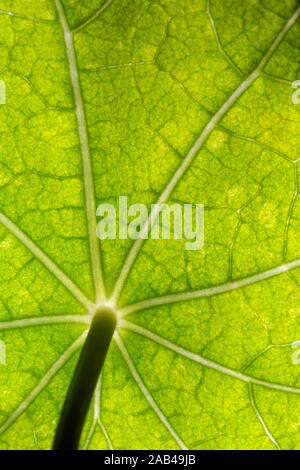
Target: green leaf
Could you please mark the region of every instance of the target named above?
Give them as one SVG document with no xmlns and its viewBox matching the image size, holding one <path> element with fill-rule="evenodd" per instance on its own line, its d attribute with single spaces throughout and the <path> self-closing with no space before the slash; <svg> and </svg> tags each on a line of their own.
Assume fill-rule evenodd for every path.
<svg viewBox="0 0 300 470">
<path fill-rule="evenodd" d="M 6 85 L 6 105 L 0 105 L 1 158 L 0 163 L 0 339 L 6 346 L 6 365 L 0 365 L 0 449 L 50 449 L 60 412 L 93 312 L 107 300 L 118 312 L 118 325 L 82 436 L 81 448 L 97 449 L 300 449 L 300 379 L 296 341 L 300 341 L 300 204 L 298 194 L 300 105 L 292 104 L 293 82 L 299 79 L 300 8 L 298 0 L 248 0 L 160 0 L 30 0 L 0 0 L 0 78 Z M 184 240 L 105 240 L 100 244 L 96 235 L 96 207 L 103 202 L 117 205 L 120 195 L 128 195 L 128 202 L 150 205 L 156 202 L 205 204 L 205 242 L 202 251 L 186 251 Z"/>
</svg>

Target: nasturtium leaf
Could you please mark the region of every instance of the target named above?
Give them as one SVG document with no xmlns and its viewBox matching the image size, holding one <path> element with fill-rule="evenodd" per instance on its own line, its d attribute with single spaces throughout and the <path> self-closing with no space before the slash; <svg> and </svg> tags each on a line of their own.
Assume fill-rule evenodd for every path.
<svg viewBox="0 0 300 470">
<path fill-rule="evenodd" d="M 6 364 L 0 364 L 0 449 L 50 449 L 59 418 L 59 414 L 93 314 L 99 304 L 108 303 L 117 310 L 118 323 L 82 434 L 81 449 L 300 449 L 300 438 L 300 336 L 300 202 L 298 194 L 300 147 L 300 105 L 293 104 L 294 82 L 300 79 L 300 9 L 298 0 L 101 0 L 0 0 L 0 79 L 6 87 L 6 104 L 0 104 L 0 347 L 5 344 Z M 100 243 L 96 234 L 96 207 L 105 202 L 118 207 L 119 196 L 128 196 L 128 205 L 157 203 L 205 204 L 205 241 L 201 251 L 185 251 L 185 240 L 105 240 Z"/>
</svg>

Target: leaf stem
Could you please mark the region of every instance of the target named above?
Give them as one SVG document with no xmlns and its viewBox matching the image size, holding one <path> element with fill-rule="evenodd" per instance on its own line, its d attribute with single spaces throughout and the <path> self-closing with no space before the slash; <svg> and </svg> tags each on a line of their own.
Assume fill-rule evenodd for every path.
<svg viewBox="0 0 300 470">
<path fill-rule="evenodd" d="M 102 368 L 116 327 L 116 316 L 114 311 L 107 307 L 101 307 L 95 312 L 89 332 L 76 367 L 64 404 L 60 417 L 55 436 L 53 446 L 53 450 L 74 450 L 78 449 L 79 442 L 86 415 Z"/>
</svg>

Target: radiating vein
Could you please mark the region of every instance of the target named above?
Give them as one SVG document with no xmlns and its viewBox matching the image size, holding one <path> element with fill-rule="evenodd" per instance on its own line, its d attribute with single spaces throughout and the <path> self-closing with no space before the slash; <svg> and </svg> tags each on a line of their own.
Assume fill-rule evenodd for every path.
<svg viewBox="0 0 300 470">
<path fill-rule="evenodd" d="M 0 211 L 0 222 L 23 244 L 45 267 L 61 282 L 84 307 L 88 310 L 92 308 L 92 302 L 86 297 L 75 283 L 52 261 L 30 238 L 16 225 L 7 217 L 2 213 Z"/>
<path fill-rule="evenodd" d="M 59 371 L 68 361 L 83 344 L 87 336 L 87 332 L 84 332 L 61 356 L 48 371 L 43 377 L 36 387 L 33 390 L 24 400 L 5 422 L 1 425 L 0 430 L 0 435 L 7 430 L 32 403 Z"/>
<path fill-rule="evenodd" d="M 102 374 L 101 374 L 98 381 L 95 392 L 94 397 L 94 411 L 93 420 L 87 438 L 83 447 L 83 450 L 87 450 L 91 441 L 96 429 L 97 425 L 99 425 L 102 431 L 107 442 L 107 444 L 110 450 L 113 450 L 113 447 L 107 431 L 102 421 L 100 408 L 101 404 L 102 378 Z"/>
<path fill-rule="evenodd" d="M 102 391 L 102 373 L 99 378 L 95 392 L 95 400 L 94 417 L 97 421 L 99 424 L 107 442 L 108 446 L 110 450 L 113 450 L 113 447 L 107 431 L 103 423 L 101 416 Z"/>
<path fill-rule="evenodd" d="M 97 424 L 97 421 L 94 419 L 93 418 L 92 424 L 89 431 L 87 438 L 84 444 L 82 449 L 85 450 L 87 450 L 95 432 Z"/>
<path fill-rule="evenodd" d="M 94 14 L 80 25 L 72 29 L 73 32 L 78 32 L 82 30 L 88 26 L 102 14 L 109 6 L 112 2 L 114 0 L 107 0 Z"/>
<path fill-rule="evenodd" d="M 300 395 L 300 388 L 291 387 L 258 379 L 239 372 L 221 365 L 206 358 L 183 348 L 161 337 L 142 327 L 126 321 L 122 320 L 119 326 L 128 330 L 132 331 L 153 341 L 161 346 L 170 350 L 178 354 L 202 365 L 207 368 L 215 370 L 220 373 L 250 384 L 253 384 L 282 392 L 286 392 Z"/>
<path fill-rule="evenodd" d="M 175 172 L 160 196 L 156 204 L 156 208 L 152 211 L 150 216 L 143 226 L 140 233 L 140 237 L 133 245 L 129 253 L 118 278 L 116 282 L 113 294 L 113 300 L 117 302 L 125 282 L 130 272 L 138 254 L 141 249 L 149 231 L 159 215 L 160 209 L 159 205 L 165 203 L 169 198 L 174 189 L 184 174 L 191 164 L 194 158 L 216 126 L 220 121 L 236 102 L 252 85 L 256 80 L 285 36 L 293 25 L 294 25 L 300 14 L 300 6 L 283 28 L 275 39 L 255 70 L 245 79 L 228 99 L 213 116 L 205 127 L 177 170 Z"/>
<path fill-rule="evenodd" d="M 75 323 L 86 324 L 90 324 L 91 320 L 91 315 L 56 315 L 58 316 L 30 318 L 8 321 L 0 322 L 0 330 L 22 329 L 31 327 L 42 326 L 53 324 L 68 324 Z"/>
<path fill-rule="evenodd" d="M 251 404 L 257 417 L 261 424 L 265 432 L 268 437 L 278 450 L 282 450 L 281 449 L 279 445 L 269 430 L 262 417 L 257 407 L 255 400 L 253 389 L 253 385 L 251 384 L 249 384 L 249 392 Z"/>
<path fill-rule="evenodd" d="M 96 429 L 97 425 L 99 425 L 103 433 L 108 445 L 109 449 L 113 451 L 113 448 L 107 432 L 102 422 L 101 417 L 100 408 L 101 400 L 102 378 L 102 374 L 101 374 L 97 383 L 94 395 L 94 411 L 92 423 L 87 438 L 83 447 L 83 450 L 87 450 L 94 434 Z"/>
<path fill-rule="evenodd" d="M 158 306 L 180 302 L 187 301 L 204 297 L 209 297 L 215 295 L 222 294 L 254 284 L 258 282 L 266 280 L 300 267 L 300 259 L 278 266 L 274 268 L 254 275 L 249 277 L 236 280 L 232 282 L 193 291 L 174 294 L 149 299 L 133 304 L 127 306 L 120 310 L 119 314 L 123 317 L 129 314 Z"/>
<path fill-rule="evenodd" d="M 298 173 L 297 164 L 295 161 L 294 166 L 294 191 L 291 203 L 289 209 L 286 224 L 284 238 L 284 240 L 283 259 L 286 260 L 287 256 L 288 246 L 288 242 L 290 225 L 294 210 L 296 202 L 298 195 Z"/>
<path fill-rule="evenodd" d="M 115 333 L 114 338 L 127 365 L 133 377 L 144 396 L 161 421 L 168 430 L 172 436 L 176 441 L 182 450 L 187 450 L 187 448 L 162 412 L 159 408 L 148 390 L 143 382 L 136 369 L 123 342 L 120 337 L 118 333 Z"/>
<path fill-rule="evenodd" d="M 211 9 L 210 0 L 207 0 L 207 9 L 206 9 L 211 25 L 220 53 L 224 56 L 225 59 L 229 64 L 232 67 L 236 70 L 238 74 L 243 76 L 245 75 L 234 62 L 226 52 L 223 47 L 220 40 L 218 33 L 216 28 L 214 19 L 211 13 Z"/>
<path fill-rule="evenodd" d="M 0 15 L 7 15 L 11 17 L 15 17 L 26 20 L 26 21 L 36 23 L 55 24 L 55 21 L 53 20 L 42 19 L 42 18 L 27 17 L 24 15 L 16 13 L 10 11 L 0 10 Z"/>
<path fill-rule="evenodd" d="M 76 113 L 81 150 L 84 176 L 84 182 L 88 228 L 91 260 L 96 298 L 96 302 L 105 299 L 105 290 L 102 272 L 102 268 L 99 244 L 96 232 L 96 206 L 95 189 L 93 177 L 93 173 L 86 118 L 78 68 L 77 60 L 72 32 L 71 32 L 62 6 L 60 0 L 55 0 L 61 24 L 64 34 L 65 42 L 69 65 L 72 86 L 76 108 Z"/>
</svg>

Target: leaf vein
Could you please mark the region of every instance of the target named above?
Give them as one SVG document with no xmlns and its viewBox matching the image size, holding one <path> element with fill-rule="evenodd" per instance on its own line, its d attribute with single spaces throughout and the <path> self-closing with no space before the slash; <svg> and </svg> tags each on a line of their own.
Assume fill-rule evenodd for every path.
<svg viewBox="0 0 300 470">
<path fill-rule="evenodd" d="M 168 295 L 145 300 L 134 304 L 129 305 L 120 310 L 120 316 L 124 317 L 129 314 L 150 308 L 173 303 L 191 300 L 204 297 L 208 297 L 225 293 L 263 281 L 297 268 L 300 266 L 300 258 L 289 263 L 284 264 L 271 269 L 246 278 L 242 278 L 229 283 L 214 286 L 194 291 Z"/>
<path fill-rule="evenodd" d="M 0 430 L 0 435 L 7 430 L 32 403 L 36 398 L 50 382 L 59 371 L 68 361 L 76 352 L 83 344 L 87 336 L 87 332 L 84 332 L 60 357 L 52 366 L 43 377 L 36 387 L 32 391 L 22 402 L 6 421 L 1 425 Z"/>
<path fill-rule="evenodd" d="M 3 330 L 21 329 L 26 328 L 39 326 L 43 326 L 53 324 L 70 324 L 75 323 L 86 324 L 90 325 L 91 317 L 90 315 L 62 315 L 60 316 L 30 318 L 8 321 L 0 322 L 0 331 Z"/>
<path fill-rule="evenodd" d="M 103 12 L 109 7 L 113 0 L 107 0 L 91 17 L 87 19 L 81 24 L 77 26 L 72 29 L 73 32 L 78 32 L 84 29 L 88 26 L 101 15 L 102 11 Z"/>
<path fill-rule="evenodd" d="M 156 209 L 152 211 L 150 216 L 141 229 L 140 237 L 132 246 L 128 254 L 115 285 L 112 297 L 113 301 L 117 303 L 122 290 L 128 276 L 142 247 L 150 228 L 156 220 L 159 213 L 159 205 L 165 203 L 184 174 L 191 164 L 195 156 L 202 147 L 204 143 L 220 121 L 242 95 L 249 89 L 259 76 L 285 36 L 296 21 L 300 14 L 300 7 L 299 7 L 277 36 L 264 56 L 256 68 L 238 87 L 221 107 L 212 117 L 186 156 L 181 164 L 177 169 L 161 194 L 156 204 Z"/>
<path fill-rule="evenodd" d="M 279 451 L 281 449 L 275 438 L 273 436 L 269 430 L 260 413 L 257 406 L 254 395 L 253 386 L 252 384 L 249 384 L 249 391 L 250 401 L 255 413 L 265 432 L 267 436 Z"/>
<path fill-rule="evenodd" d="M 239 75 L 244 76 L 246 75 L 242 72 L 242 71 L 225 51 L 223 46 L 222 45 L 216 28 L 214 19 L 211 13 L 211 1 L 207 0 L 207 9 L 206 11 L 211 24 L 212 29 L 217 43 L 218 48 L 220 52 L 231 67 L 233 67 Z"/>
<path fill-rule="evenodd" d="M 181 439 L 171 425 L 160 409 L 157 405 L 150 393 L 143 382 L 134 365 L 125 346 L 118 333 L 115 333 L 114 338 L 117 345 L 132 375 L 143 395 L 157 415 L 158 417 L 170 433 L 182 450 L 187 450 L 187 448 Z"/>
<path fill-rule="evenodd" d="M 45 267 L 59 280 L 86 309 L 90 310 L 93 306 L 92 302 L 88 299 L 74 282 L 51 260 L 29 237 L 16 225 L 6 216 L 0 211 L 0 222 L 23 244 Z"/>
<path fill-rule="evenodd" d="M 269 389 L 278 390 L 276 391 L 291 393 L 300 395 L 300 388 L 292 387 L 262 380 L 256 378 L 239 372 L 235 370 L 231 369 L 197 354 L 183 348 L 171 342 L 160 336 L 159 336 L 144 328 L 124 320 L 120 322 L 120 327 L 134 332 L 149 339 L 163 347 L 168 349 L 182 356 L 200 364 L 205 367 L 212 369 L 224 375 L 226 375 L 244 382 L 248 384 L 255 384 Z"/>
</svg>

